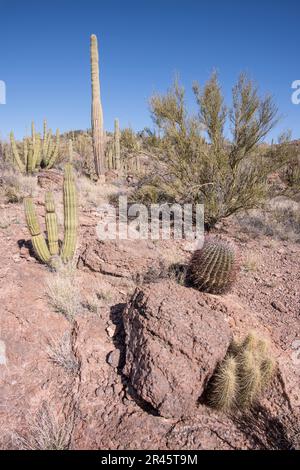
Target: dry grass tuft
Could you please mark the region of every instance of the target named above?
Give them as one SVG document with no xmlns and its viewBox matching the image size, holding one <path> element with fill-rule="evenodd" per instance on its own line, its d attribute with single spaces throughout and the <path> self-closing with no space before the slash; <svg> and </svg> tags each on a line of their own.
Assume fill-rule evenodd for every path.
<svg viewBox="0 0 300 470">
<path fill-rule="evenodd" d="M 25 197 L 32 196 L 36 195 L 37 187 L 37 178 L 33 176 L 26 176 L 16 172 L 6 170 L 1 177 L 1 184 L 0 191 L 2 195 L 8 203 L 18 203 L 22 202 Z"/>
<path fill-rule="evenodd" d="M 102 204 L 107 203 L 111 195 L 115 193 L 118 189 L 114 186 L 106 183 L 105 184 L 101 184 L 94 182 L 89 179 L 85 177 L 78 178 L 78 183 L 80 198 L 80 203 L 83 208 L 88 207 L 92 206 L 92 207 L 96 208 Z"/>
<path fill-rule="evenodd" d="M 277 199 L 271 201 L 266 207 L 264 211 L 260 210 L 254 210 L 236 217 L 242 231 L 253 237 L 257 237 L 260 235 L 265 235 L 280 240 L 300 243 L 300 204 L 290 199 Z"/>
<path fill-rule="evenodd" d="M 76 375 L 78 371 L 80 366 L 78 361 L 74 354 L 72 346 L 72 342 L 70 333 L 67 330 L 63 335 L 61 339 L 57 341 L 49 340 L 48 345 L 48 356 L 50 361 L 56 365 L 63 368 L 67 372 L 71 374 Z"/>
<path fill-rule="evenodd" d="M 249 272 L 253 272 L 257 271 L 259 263 L 259 259 L 257 254 L 253 253 L 248 253 L 245 258 L 244 262 L 243 263 L 243 267 L 244 271 Z"/>
<path fill-rule="evenodd" d="M 19 450 L 68 450 L 70 447 L 73 427 L 74 425 L 74 414 L 66 417 L 64 417 L 59 420 L 49 408 L 45 402 L 43 404 L 36 414 L 36 416 L 28 422 L 28 431 L 25 436 L 18 433 L 14 434 L 13 439 L 15 447 Z"/>
<path fill-rule="evenodd" d="M 68 320 L 73 321 L 76 314 L 80 312 L 81 308 L 81 300 L 78 281 L 77 283 L 75 274 L 71 267 L 64 267 L 57 272 L 49 274 L 49 275 L 46 281 L 47 285 L 47 293 L 50 303 L 55 310 L 56 311 L 63 314 Z"/>
</svg>

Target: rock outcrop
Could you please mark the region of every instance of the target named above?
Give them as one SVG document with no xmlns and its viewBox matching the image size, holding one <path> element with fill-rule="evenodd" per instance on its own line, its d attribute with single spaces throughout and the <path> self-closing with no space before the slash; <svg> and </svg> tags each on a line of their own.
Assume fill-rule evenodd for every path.
<svg viewBox="0 0 300 470">
<path fill-rule="evenodd" d="M 175 417 L 190 416 L 197 405 L 197 401 L 216 367 L 217 363 L 223 359 L 230 343 L 231 337 L 230 329 L 221 312 L 214 311 L 208 308 L 202 298 L 202 294 L 192 289 L 187 288 L 170 281 L 162 282 L 145 286 L 136 290 L 124 313 L 124 324 L 126 339 L 126 363 L 124 369 L 124 373 L 140 398 L 151 405 L 160 415 L 168 418 Z"/>
</svg>

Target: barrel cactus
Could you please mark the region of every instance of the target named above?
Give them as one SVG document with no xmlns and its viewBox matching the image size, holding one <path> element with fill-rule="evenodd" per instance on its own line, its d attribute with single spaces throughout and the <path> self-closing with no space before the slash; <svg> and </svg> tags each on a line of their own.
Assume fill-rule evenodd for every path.
<svg viewBox="0 0 300 470">
<path fill-rule="evenodd" d="M 25 215 L 28 228 L 32 238 L 32 244 L 37 257 L 43 262 L 55 268 L 60 264 L 60 260 L 65 263 L 71 260 L 74 255 L 76 247 L 77 233 L 78 224 L 76 187 L 73 169 L 71 164 L 65 165 L 63 189 L 64 197 L 64 239 L 59 258 L 58 226 L 53 195 L 50 191 L 45 194 L 45 201 L 46 215 L 45 219 L 48 238 L 47 243 L 41 231 L 32 198 L 25 198 L 24 203 Z"/>
<path fill-rule="evenodd" d="M 187 277 L 188 283 L 199 290 L 215 294 L 221 294 L 226 292 L 229 290 L 235 279 L 238 268 L 238 263 L 236 251 L 232 243 L 223 239 L 216 237 L 207 237 L 205 240 L 202 248 L 194 252 L 188 266 L 187 273 Z"/>
</svg>

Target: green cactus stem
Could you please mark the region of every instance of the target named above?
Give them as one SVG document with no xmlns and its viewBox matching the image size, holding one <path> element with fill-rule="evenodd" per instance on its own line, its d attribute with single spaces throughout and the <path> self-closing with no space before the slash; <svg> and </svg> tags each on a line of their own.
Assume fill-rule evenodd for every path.
<svg viewBox="0 0 300 470">
<path fill-rule="evenodd" d="M 66 164 L 64 172 L 64 185 L 63 189 L 64 197 L 64 240 L 61 255 L 63 262 L 68 262 L 74 255 L 76 247 L 77 237 L 78 218 L 77 211 L 77 198 L 76 187 L 73 168 L 71 164 Z"/>
<path fill-rule="evenodd" d="M 45 218 L 48 237 L 48 241 L 49 249 L 51 256 L 59 254 L 58 235 L 58 229 L 57 216 L 55 210 L 55 204 L 52 192 L 48 191 L 45 195 L 45 202 L 46 214 Z"/>
<path fill-rule="evenodd" d="M 14 136 L 13 132 L 11 132 L 10 135 L 10 139 L 13 157 L 19 169 L 22 173 L 24 173 L 26 172 L 26 168 L 20 157 L 16 142 Z"/>
<path fill-rule="evenodd" d="M 56 134 L 56 142 L 53 150 L 53 144 L 51 139 L 48 148 L 48 152 L 46 160 L 47 161 L 46 168 L 47 169 L 48 169 L 52 168 L 56 161 L 58 157 L 59 149 L 60 136 L 59 129 L 57 129 Z"/>
<path fill-rule="evenodd" d="M 210 405 L 223 411 L 229 412 L 233 411 L 237 408 L 243 410 L 248 409 L 258 401 L 259 397 L 271 380 L 274 375 L 276 368 L 276 363 L 271 355 L 268 341 L 263 338 L 259 338 L 255 332 L 250 332 L 244 340 L 240 343 L 234 340 L 231 345 L 225 358 L 217 368 L 210 385 L 208 396 L 208 400 Z"/>
<path fill-rule="evenodd" d="M 24 198 L 24 204 L 25 214 L 27 225 L 31 235 L 32 239 L 32 244 L 35 252 L 38 257 L 41 261 L 45 263 L 49 263 L 51 256 L 45 240 L 43 235 L 41 232 L 33 202 L 31 198 Z"/>
</svg>

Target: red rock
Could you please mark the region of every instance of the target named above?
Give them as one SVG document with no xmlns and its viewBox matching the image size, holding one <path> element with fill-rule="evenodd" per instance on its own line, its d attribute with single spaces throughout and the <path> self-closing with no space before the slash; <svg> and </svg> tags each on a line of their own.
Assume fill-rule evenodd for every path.
<svg viewBox="0 0 300 470">
<path fill-rule="evenodd" d="M 230 330 L 222 314 L 200 305 L 201 293 L 176 284 L 169 281 L 164 281 L 136 290 L 124 313 L 124 323 L 126 338 L 126 364 L 123 371 L 139 396 L 148 403 L 164 417 L 175 417 L 190 416 L 195 410 L 198 398 L 202 395 L 205 386 L 215 370 L 217 363 L 223 359 L 227 351 L 231 338 Z"/>
</svg>

